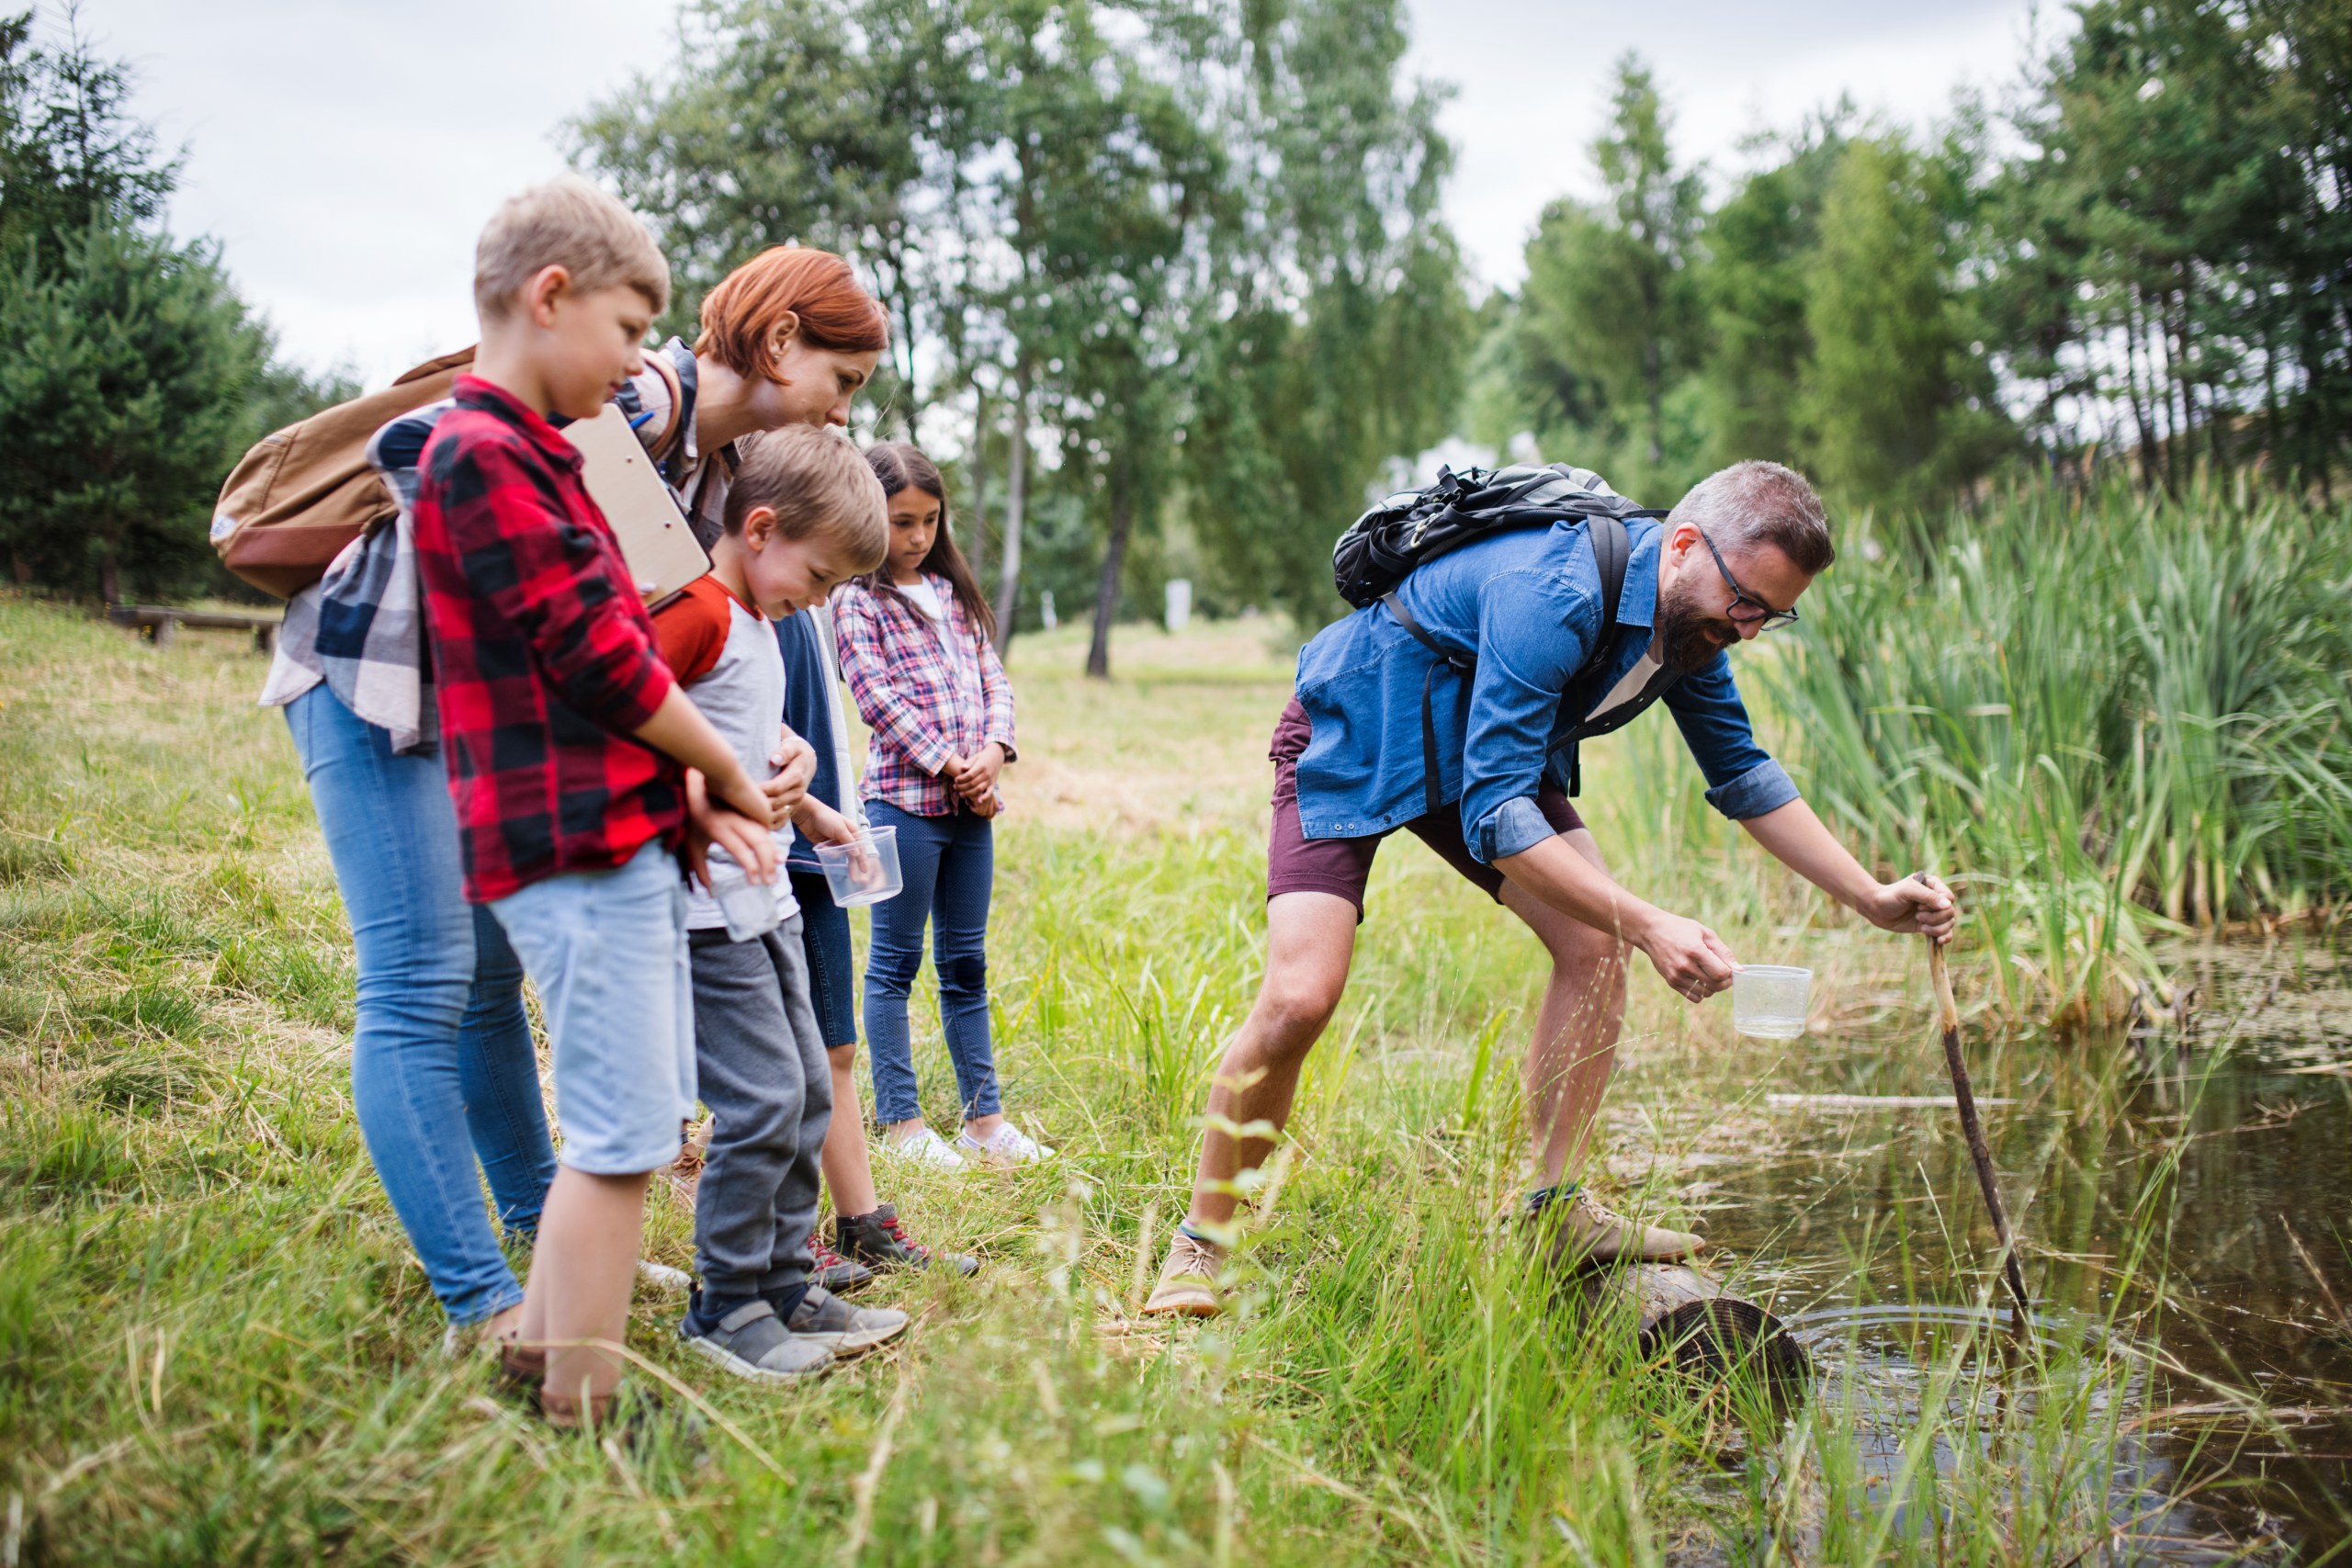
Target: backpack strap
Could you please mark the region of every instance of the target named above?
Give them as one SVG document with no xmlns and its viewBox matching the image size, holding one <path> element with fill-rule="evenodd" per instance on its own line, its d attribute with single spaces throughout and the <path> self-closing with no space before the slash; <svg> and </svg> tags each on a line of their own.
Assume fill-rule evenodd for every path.
<svg viewBox="0 0 2352 1568">
<path fill-rule="evenodd" d="M 1437 738 L 1433 709 L 1433 681 L 1440 664 L 1451 667 L 1465 676 L 1464 701 L 1468 695 L 1466 678 L 1476 670 L 1475 655 L 1446 650 L 1408 611 L 1394 590 L 1380 600 L 1405 630 L 1437 658 L 1425 675 L 1421 711 L 1425 760 L 1425 798 L 1427 813 L 1434 817 L 1443 805 L 1439 770 Z"/>
<path fill-rule="evenodd" d="M 1588 663 L 1603 650 L 1607 634 L 1615 628 L 1621 603 L 1623 581 L 1630 559 L 1630 536 L 1622 519 L 1601 513 L 1588 518 L 1588 536 L 1591 543 L 1602 591 L 1602 620 L 1594 649 L 1588 656 Z"/>
<path fill-rule="evenodd" d="M 1585 663 L 1568 683 L 1572 700 L 1582 703 L 1594 694 L 1588 691 L 1617 626 L 1624 578 L 1630 559 L 1630 536 L 1623 520 L 1613 515 L 1597 513 L 1588 518 L 1588 536 L 1591 543 L 1602 593 L 1602 619 Z M 1573 797 L 1581 794 L 1580 746 L 1574 739 L 1568 742 L 1568 795 Z M 1636 515 L 1659 515 L 1642 512 Z"/>
<path fill-rule="evenodd" d="M 665 352 L 659 350 L 646 356 L 645 362 L 664 384 L 670 401 L 669 418 L 662 430 L 647 446 L 648 455 L 658 468 L 663 465 L 682 443 L 691 413 L 690 403 L 679 369 L 671 364 Z"/>
<path fill-rule="evenodd" d="M 1600 676 L 1600 658 L 1609 650 L 1609 635 L 1616 631 L 1618 606 L 1625 598 L 1625 566 L 1633 558 L 1633 542 L 1621 520 L 1603 513 L 1589 518 L 1593 562 L 1601 574 L 1601 626 L 1582 667 L 1569 683 L 1569 700 L 1588 710 L 1601 694 L 1592 689 Z M 1585 791 L 1585 761 L 1579 740 L 1569 740 L 1569 794 L 1573 798 Z M 1634 513 L 1639 517 L 1663 517 L 1663 513 Z"/>
<path fill-rule="evenodd" d="M 703 465 L 703 473 L 689 502 L 687 518 L 691 531 L 707 550 L 713 547 L 722 528 L 708 522 L 706 516 L 709 489 L 723 467 L 730 484 L 740 467 L 741 458 L 735 443 L 730 442 L 709 456 Z"/>
</svg>

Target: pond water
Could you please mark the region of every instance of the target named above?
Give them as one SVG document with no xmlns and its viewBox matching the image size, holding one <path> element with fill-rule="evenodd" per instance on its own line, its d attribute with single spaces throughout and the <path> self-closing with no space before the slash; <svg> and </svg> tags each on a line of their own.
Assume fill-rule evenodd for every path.
<svg viewBox="0 0 2352 1568">
<path fill-rule="evenodd" d="M 2098 1466 L 2113 1534 L 2086 1540 L 2082 1562 L 2313 1561 L 2352 1544 L 2352 951 L 2305 940 L 2174 954 L 2197 1004 L 2123 1042 L 1972 1041 L 1973 1071 L 1984 1118 L 2024 1257 L 2040 1333 L 2109 1371 L 2069 1418 L 2111 1434 Z M 1994 1243 L 1956 1118 L 1949 1108 L 1839 1103 L 1818 1097 L 1945 1096 L 1951 1090 L 1928 1019 L 1908 1003 L 1815 1032 L 1798 1047 L 1742 1047 L 1778 1054 L 1739 1085 L 1734 1157 L 1696 1153 L 1663 1182 L 1697 1201 L 1744 1290 L 1772 1302 L 1822 1369 L 1815 1397 L 1849 1403 L 1865 1435 L 1865 1473 L 1893 1475 L 1925 1401 L 2059 1397 L 1983 1353 L 1948 1384 L 1931 1375 L 1962 1344 L 1997 1344 L 1977 1330 L 2003 1303 L 1986 1300 Z"/>
</svg>

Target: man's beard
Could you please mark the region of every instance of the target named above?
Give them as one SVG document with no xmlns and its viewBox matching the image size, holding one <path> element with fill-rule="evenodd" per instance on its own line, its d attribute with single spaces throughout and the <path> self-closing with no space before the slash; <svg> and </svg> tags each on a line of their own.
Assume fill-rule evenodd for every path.
<svg viewBox="0 0 2352 1568">
<path fill-rule="evenodd" d="M 1697 606 L 1691 592 L 1671 586 L 1659 596 L 1656 633 L 1661 666 L 1668 672 L 1678 677 L 1691 674 L 1711 661 L 1729 642 L 1737 640 L 1737 629 L 1727 620 L 1704 615 Z"/>
</svg>

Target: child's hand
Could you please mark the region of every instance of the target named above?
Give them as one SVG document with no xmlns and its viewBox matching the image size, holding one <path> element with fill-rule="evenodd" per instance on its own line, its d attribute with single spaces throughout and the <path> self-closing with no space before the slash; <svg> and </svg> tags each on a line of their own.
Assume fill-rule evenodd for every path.
<svg viewBox="0 0 2352 1568">
<path fill-rule="evenodd" d="M 763 784 L 763 788 L 781 817 L 789 817 L 804 797 L 817 764 L 813 747 L 786 726 L 780 729 L 780 739 L 767 760 L 775 771 Z"/>
<path fill-rule="evenodd" d="M 990 741 L 967 761 L 960 773 L 954 782 L 958 794 L 982 816 L 993 816 L 997 782 L 1004 762 L 1004 753 L 1001 745 Z"/>
<path fill-rule="evenodd" d="M 726 851 L 753 884 L 772 885 L 777 872 L 773 833 L 738 812 L 711 803 L 704 774 L 698 770 L 686 771 L 688 825 L 682 854 L 689 876 L 707 889 L 710 886 L 707 850 L 714 842 Z"/>
<path fill-rule="evenodd" d="M 772 829 L 783 823 L 784 812 L 738 762 L 723 774 L 714 775 L 710 781 L 715 804 L 721 803 L 763 827 Z"/>
<path fill-rule="evenodd" d="M 856 844 L 860 836 L 857 826 L 841 814 L 811 795 L 803 798 L 793 813 L 793 824 L 814 843 Z"/>
</svg>

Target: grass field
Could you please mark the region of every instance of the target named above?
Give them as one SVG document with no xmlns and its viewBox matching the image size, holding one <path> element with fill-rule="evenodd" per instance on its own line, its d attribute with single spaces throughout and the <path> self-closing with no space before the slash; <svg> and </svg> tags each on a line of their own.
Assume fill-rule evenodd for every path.
<svg viewBox="0 0 2352 1568">
<path fill-rule="evenodd" d="M 1286 691 L 1286 656 L 1251 622 L 1184 637 L 1123 631 L 1112 685 L 1083 682 L 1070 634 L 1016 647 L 1024 759 L 1009 773 L 991 966 L 1008 1109 L 1067 1152 L 1059 1165 L 1017 1176 L 908 1179 L 892 1190 L 923 1234 L 985 1255 L 975 1281 L 894 1281 L 883 1293 L 919 1317 L 906 1346 L 785 1395 L 720 1385 L 674 1347 L 675 1303 L 640 1295 L 630 1348 L 709 1416 L 701 1456 L 558 1439 L 494 1395 L 487 1364 L 442 1359 L 440 1316 L 375 1180 L 348 1107 L 349 954 L 334 889 L 281 718 L 251 706 L 264 668 L 240 638 L 190 633 L 156 650 L 67 610 L 0 597 L 0 1497 L 7 1562 L 1304 1562 L 2044 1561 L 2106 1523 L 2118 1371 L 2089 1351 L 2045 1369 L 2042 1396 L 2016 1410 L 1957 1397 L 1958 1348 L 1924 1422 L 1893 1486 L 1864 1473 L 1849 1408 L 1769 1409 L 1751 1390 L 1711 1391 L 1644 1363 L 1625 1327 L 1551 1298 L 1493 1224 L 1512 1186 L 1521 1017 L 1540 978 L 1532 942 L 1415 845 L 1383 855 L 1351 997 L 1310 1067 L 1293 1147 L 1237 1264 L 1242 1310 L 1209 1326 L 1140 1326 L 1129 1319 L 1182 1200 L 1207 1067 L 1252 993 L 1261 953 L 1263 740 Z M 1645 725 L 1589 773 L 1591 815 L 1623 876 L 1714 923 L 1744 960 L 1804 953 L 1820 973 L 1821 1024 L 1918 1000 L 1917 945 L 1861 932 L 1713 820 L 1666 725 Z M 1673 1173 L 1708 1140 L 1742 1146 L 1722 1100 L 1728 1003 L 1693 1012 L 1641 968 L 1604 1152 L 1615 1196 L 1687 1215 Z M 918 998 L 918 1056 L 935 1116 L 952 1111 L 945 1055 Z M 686 1263 L 690 1217 L 657 1196 L 651 1254 Z M 1946 1523 L 1900 1522 L 1926 1485 Z"/>
</svg>

